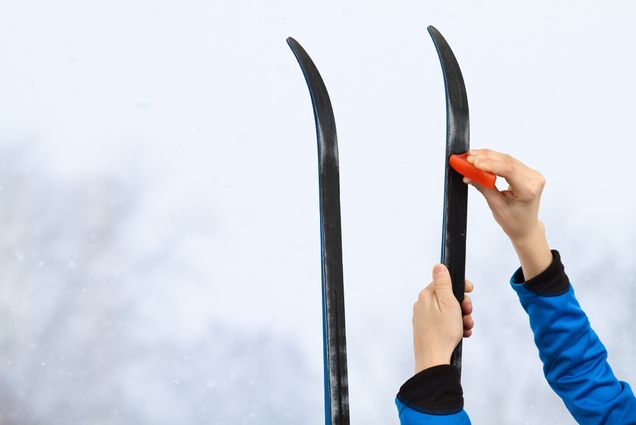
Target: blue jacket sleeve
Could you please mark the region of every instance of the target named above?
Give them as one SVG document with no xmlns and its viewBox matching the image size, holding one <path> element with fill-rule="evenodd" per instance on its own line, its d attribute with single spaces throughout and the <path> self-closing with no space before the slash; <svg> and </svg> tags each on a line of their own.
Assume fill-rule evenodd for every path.
<svg viewBox="0 0 636 425">
<path fill-rule="evenodd" d="M 553 263 L 545 272 L 528 282 L 524 282 L 523 274 L 520 269 L 512 276 L 511 285 L 516 292 L 523 307 L 529 316 L 530 324 L 543 366 L 544 374 L 550 386 L 562 400 L 576 421 L 581 424 L 636 424 L 636 400 L 629 384 L 618 380 L 614 375 L 607 361 L 607 351 L 591 327 L 587 317 L 577 301 L 573 290 L 563 269 L 558 252 L 553 251 L 554 257 Z"/>
<path fill-rule="evenodd" d="M 400 389 L 395 401 L 397 406 L 401 425 L 467 425 L 471 422 L 463 408 L 463 394 L 457 370 L 451 365 L 439 365 L 421 371 L 405 382 Z"/>
<path fill-rule="evenodd" d="M 437 414 L 425 413 L 408 406 L 400 401 L 399 396 L 396 399 L 396 404 L 398 409 L 400 422 L 401 425 L 470 425 L 469 417 L 463 409 L 456 413 L 450 414 Z"/>
</svg>

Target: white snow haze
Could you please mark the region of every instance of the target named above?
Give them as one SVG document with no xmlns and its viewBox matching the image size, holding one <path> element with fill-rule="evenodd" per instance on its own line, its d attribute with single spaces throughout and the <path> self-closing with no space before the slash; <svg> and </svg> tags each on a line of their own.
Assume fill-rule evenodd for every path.
<svg viewBox="0 0 636 425">
<path fill-rule="evenodd" d="M 349 1 L 113 0 L 105 2 L 70 0 L 0 0 L 0 425 L 133 424 L 324 424 L 319 221 L 315 130 L 310 98 L 302 73 L 284 39 L 292 35 L 306 48 L 323 76 L 334 108 L 339 146 L 351 424 L 398 424 L 394 395 L 412 372 L 411 307 L 439 258 L 446 117 L 443 78 L 427 25 L 437 26 L 454 50 L 464 75 L 470 107 L 471 147 L 505 151 L 545 174 L 547 182 L 541 213 L 551 246 L 559 250 L 582 305 L 607 348 L 616 376 L 636 384 L 636 333 L 631 312 L 636 295 L 636 197 L 634 191 L 636 60 L 634 53 L 636 4 L 628 1 Z M 525 314 L 507 281 L 518 265 L 512 246 L 496 224 L 480 194 L 470 188 L 466 276 L 474 282 L 475 334 L 465 342 L 462 379 L 466 409 L 475 424 L 573 424 L 573 419 L 545 382 Z"/>
</svg>

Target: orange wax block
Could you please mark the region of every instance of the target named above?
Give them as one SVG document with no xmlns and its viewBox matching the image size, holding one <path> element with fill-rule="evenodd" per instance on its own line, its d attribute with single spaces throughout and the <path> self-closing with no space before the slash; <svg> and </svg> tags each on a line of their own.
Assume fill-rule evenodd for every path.
<svg viewBox="0 0 636 425">
<path fill-rule="evenodd" d="M 475 167 L 467 161 L 468 152 L 463 154 L 454 154 L 450 156 L 449 163 L 452 168 L 465 177 L 466 177 L 472 181 L 490 189 L 495 188 L 496 176 L 492 173 L 480 170 Z"/>
</svg>

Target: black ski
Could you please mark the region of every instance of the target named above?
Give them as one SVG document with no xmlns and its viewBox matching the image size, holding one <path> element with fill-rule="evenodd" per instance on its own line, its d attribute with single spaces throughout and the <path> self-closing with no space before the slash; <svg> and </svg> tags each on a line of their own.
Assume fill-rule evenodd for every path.
<svg viewBox="0 0 636 425">
<path fill-rule="evenodd" d="M 428 30 L 434 42 L 441 65 L 445 84 L 447 119 L 445 163 L 444 196 L 441 261 L 449 270 L 451 276 L 454 294 L 460 303 L 464 299 L 465 283 L 466 235 L 467 225 L 467 185 L 463 183 L 463 177 L 449 166 L 449 159 L 452 154 L 460 154 L 469 150 L 469 114 L 466 90 L 461 71 L 456 59 L 449 45 L 439 31 L 432 26 L 428 26 Z M 461 340 L 451 358 L 451 364 L 456 367 L 461 375 L 462 344 Z"/>
<path fill-rule="evenodd" d="M 295 56 L 305 77 L 311 97 L 315 120 L 318 148 L 322 275 L 323 333 L 325 388 L 325 421 L 327 425 L 349 425 L 348 387 L 347 370 L 343 276 L 339 182 L 339 166 L 337 140 L 335 121 L 331 104 L 325 85 L 314 63 L 300 44 L 290 36 L 287 41 Z"/>
</svg>

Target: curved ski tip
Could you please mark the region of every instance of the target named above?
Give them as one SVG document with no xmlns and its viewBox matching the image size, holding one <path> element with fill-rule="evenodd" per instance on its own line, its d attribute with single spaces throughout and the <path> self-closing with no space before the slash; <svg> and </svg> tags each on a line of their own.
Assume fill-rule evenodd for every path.
<svg viewBox="0 0 636 425">
<path fill-rule="evenodd" d="M 300 50 L 304 50 L 302 47 L 302 46 L 297 40 L 292 37 L 287 37 L 287 39 L 286 40 L 288 45 L 295 53 Z"/>
<path fill-rule="evenodd" d="M 299 54 L 301 54 L 305 53 L 304 50 L 299 42 L 292 37 L 287 37 L 286 41 L 288 45 L 294 54 L 298 57 Z"/>
<path fill-rule="evenodd" d="M 438 29 L 431 25 L 427 27 L 427 29 L 431 38 L 436 41 L 441 39 L 443 40 L 444 38 Z"/>
</svg>

